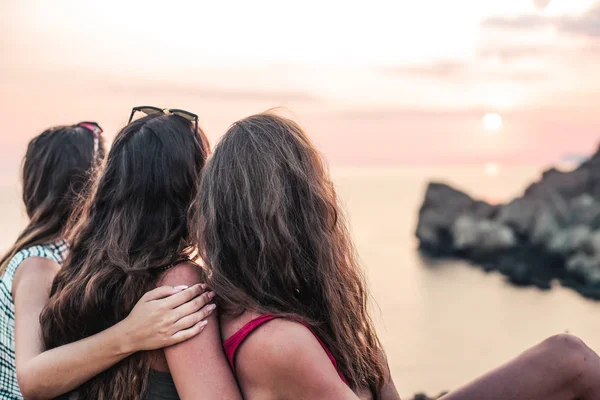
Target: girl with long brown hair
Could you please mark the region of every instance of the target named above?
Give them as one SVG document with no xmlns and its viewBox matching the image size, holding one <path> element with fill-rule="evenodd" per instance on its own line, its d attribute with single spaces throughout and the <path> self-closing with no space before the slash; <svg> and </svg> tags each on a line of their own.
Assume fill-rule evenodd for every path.
<svg viewBox="0 0 600 400">
<path fill-rule="evenodd" d="M 200 294 L 201 288 L 162 287 L 146 294 L 120 325 L 83 340 L 44 353 L 41 341 L 39 315 L 47 300 L 53 278 L 65 258 L 68 248 L 65 238 L 69 219 L 78 217 L 74 212 L 81 197 L 85 197 L 88 185 L 104 157 L 104 142 L 99 125 L 90 121 L 71 126 L 61 126 L 49 129 L 30 141 L 23 165 L 23 198 L 30 221 L 0 263 L 0 399 L 50 398 L 68 391 L 136 351 L 160 348 L 192 337 L 202 329 L 189 324 L 173 322 L 189 315 L 195 318 L 202 318 L 207 309 L 195 312 L 206 303 L 206 296 L 185 303 Z"/>
<path fill-rule="evenodd" d="M 333 185 L 317 151 L 300 127 L 292 121 L 270 113 L 248 117 L 233 124 L 217 146 L 204 172 L 199 196 L 200 250 L 209 270 L 209 284 L 220 300 L 221 324 L 225 350 L 245 399 L 277 400 L 282 399 L 399 399 L 367 309 L 368 293 Z M 580 340 L 570 335 L 557 335 L 530 349 L 517 358 L 445 397 L 449 400 L 478 399 L 503 400 L 511 399 L 548 400 L 600 399 L 600 358 Z"/>
<path fill-rule="evenodd" d="M 209 152 L 209 143 L 197 124 L 197 116 L 181 110 L 163 110 L 152 107 L 134 108 L 148 115 L 130 123 L 119 132 L 110 150 L 103 170 L 91 195 L 85 205 L 82 217 L 74 232 L 70 258 L 54 279 L 50 301 L 41 317 L 43 337 L 46 348 L 54 348 L 89 336 L 110 328 L 125 318 L 145 292 L 159 285 L 198 284 L 205 280 L 201 269 L 192 262 L 196 245 L 188 227 L 188 215 L 197 193 L 200 176 Z M 240 394 L 221 347 L 218 324 L 214 313 L 201 335 L 161 351 L 136 353 L 79 386 L 69 395 L 80 400 L 195 399 L 240 399 Z"/>
<path fill-rule="evenodd" d="M 236 122 L 218 144 L 204 172 L 199 195 L 200 249 L 210 272 L 210 286 L 221 301 L 221 324 L 226 353 L 246 399 L 313 399 L 370 398 L 372 393 L 389 399 L 398 397 L 389 373 L 385 357 L 367 308 L 368 294 L 346 223 L 334 189 L 319 154 L 299 126 L 290 120 L 271 114 L 261 114 Z"/>
</svg>

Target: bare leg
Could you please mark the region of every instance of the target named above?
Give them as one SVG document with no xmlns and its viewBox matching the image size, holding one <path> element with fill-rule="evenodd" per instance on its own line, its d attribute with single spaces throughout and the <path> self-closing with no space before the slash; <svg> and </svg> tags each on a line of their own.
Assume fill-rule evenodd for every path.
<svg viewBox="0 0 600 400">
<path fill-rule="evenodd" d="M 443 397 L 443 400 L 556 400 L 600 400 L 600 359 L 597 354 L 588 347 L 577 337 L 565 334 L 561 334 L 550 338 L 528 350 L 515 359 L 465 386 Z"/>
</svg>

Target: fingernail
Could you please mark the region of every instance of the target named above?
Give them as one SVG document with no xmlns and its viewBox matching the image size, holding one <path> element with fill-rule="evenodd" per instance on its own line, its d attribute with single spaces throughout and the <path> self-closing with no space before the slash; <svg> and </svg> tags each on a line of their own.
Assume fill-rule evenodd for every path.
<svg viewBox="0 0 600 400">
<path fill-rule="evenodd" d="M 208 322 L 207 320 L 202 320 L 204 321 L 200 322 L 199 326 L 202 327 L 206 326 Z"/>
<path fill-rule="evenodd" d="M 207 288 L 207 284 L 202 284 L 200 285 L 201 289 L 205 290 Z"/>
<path fill-rule="evenodd" d="M 181 291 L 186 289 L 189 287 L 186 285 L 178 285 L 180 286 L 175 286 L 173 289 L 176 291 Z"/>
<path fill-rule="evenodd" d="M 209 292 L 207 296 L 208 296 L 209 300 L 210 299 L 214 298 L 215 294 L 215 293 L 211 291 L 212 292 Z"/>
<path fill-rule="evenodd" d="M 210 311 L 214 311 L 212 310 L 216 309 L 216 305 L 215 304 L 211 304 L 207 306 L 207 310 Z"/>
</svg>

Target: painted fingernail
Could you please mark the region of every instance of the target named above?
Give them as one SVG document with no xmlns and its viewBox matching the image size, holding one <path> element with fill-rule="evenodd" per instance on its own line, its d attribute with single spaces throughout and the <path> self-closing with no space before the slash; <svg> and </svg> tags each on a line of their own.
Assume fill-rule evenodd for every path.
<svg viewBox="0 0 600 400">
<path fill-rule="evenodd" d="M 175 286 L 173 289 L 177 291 L 181 291 L 186 289 L 189 287 L 186 285 L 178 285 L 180 286 Z"/>
</svg>

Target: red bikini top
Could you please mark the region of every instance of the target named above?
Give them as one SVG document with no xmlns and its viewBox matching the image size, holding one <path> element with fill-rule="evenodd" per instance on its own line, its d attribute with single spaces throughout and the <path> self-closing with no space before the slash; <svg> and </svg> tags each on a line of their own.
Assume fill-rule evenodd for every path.
<svg viewBox="0 0 600 400">
<path fill-rule="evenodd" d="M 284 318 L 277 316 L 268 314 L 264 314 L 248 322 L 240 329 L 224 342 L 223 346 L 229 363 L 234 373 L 235 373 L 235 366 L 234 361 L 235 355 L 242 343 L 252 332 L 265 323 L 277 318 Z M 335 359 L 332 354 L 322 341 L 315 334 L 307 324 L 301 321 L 296 321 L 303 324 L 316 338 L 332 363 L 344 383 L 348 384 L 342 372 L 339 368 Z"/>
</svg>

